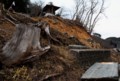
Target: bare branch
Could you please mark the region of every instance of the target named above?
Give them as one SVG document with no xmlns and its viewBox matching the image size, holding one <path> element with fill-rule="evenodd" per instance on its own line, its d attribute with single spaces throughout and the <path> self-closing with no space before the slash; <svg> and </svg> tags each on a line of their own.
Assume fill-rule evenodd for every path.
<svg viewBox="0 0 120 81">
<path fill-rule="evenodd" d="M 72 19 L 76 19 L 75 18 L 81 23 L 83 23 L 83 26 L 88 29 L 90 33 L 92 32 L 94 27 L 95 27 L 95 25 L 99 19 L 98 19 L 101 13 L 102 14 L 104 11 L 104 0 L 102 0 L 100 1 L 102 2 L 98 2 L 101 0 L 98 1 L 99 0 L 75 0 L 75 6 L 76 4 L 75 8 L 75 12 Z M 100 4 L 101 3 L 101 6 Z"/>
<path fill-rule="evenodd" d="M 91 28 L 90 33 L 91 33 L 97 21 L 97 19 L 102 12 L 103 14 L 103 11 L 104 7 L 103 9 L 104 4 L 104 0 L 102 0 L 102 4 L 100 9 L 98 13 L 94 19 L 92 24 L 93 26 Z"/>
</svg>

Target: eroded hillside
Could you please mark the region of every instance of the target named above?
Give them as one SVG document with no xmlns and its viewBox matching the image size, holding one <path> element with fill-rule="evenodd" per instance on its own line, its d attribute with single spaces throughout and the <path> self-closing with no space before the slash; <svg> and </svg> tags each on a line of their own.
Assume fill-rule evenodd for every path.
<svg viewBox="0 0 120 81">
<path fill-rule="evenodd" d="M 73 44 L 80 44 L 93 48 L 100 48 L 101 46 L 93 40 L 91 41 L 95 43 L 90 43 L 92 42 L 88 40 L 91 39 L 92 39 L 89 33 L 87 33 L 85 29 L 79 24 L 74 21 L 68 20 L 58 17 L 43 17 L 33 18 L 27 17 L 18 13 L 9 13 L 11 16 L 17 20 L 17 22 L 15 20 L 14 23 L 18 24 L 18 23 L 22 23 L 26 24 L 31 23 L 42 22 L 44 21 L 50 24 L 50 32 L 53 37 L 60 41 L 60 43 L 53 40 L 50 41 L 51 49 L 46 53 L 41 56 L 37 59 L 33 61 L 25 63 L 22 63 L 18 65 L 13 65 L 10 67 L 5 66 L 4 64 L 0 64 L 1 65 L 0 74 L 0 80 L 3 81 L 79 81 L 81 76 L 83 73 L 89 66 L 84 66 L 84 67 L 79 64 L 78 59 L 76 59 L 74 55 L 69 52 L 68 45 Z M 16 30 L 16 26 L 8 20 L 3 17 L 5 15 L 3 14 L 0 19 L 0 53 L 2 53 L 2 49 L 8 40 L 10 40 L 13 34 Z M 40 43 L 41 41 L 42 46 L 46 46 L 47 43 L 48 45 L 48 40 L 44 32 L 41 33 L 41 38 Z M 2 60 L 1 58 L 0 60 Z"/>
<path fill-rule="evenodd" d="M 51 28 L 55 29 L 55 30 L 67 35 L 68 35 L 69 38 L 75 37 L 76 38 L 83 44 L 91 48 L 100 48 L 101 47 L 100 44 L 96 43 L 94 40 L 93 41 L 91 36 L 81 24 L 75 21 L 70 20 L 61 18 L 59 17 L 44 17 L 42 18 L 33 18 L 34 20 L 41 21 L 45 21 L 49 23 Z M 91 41 L 88 40 L 92 40 L 92 43 L 91 45 Z"/>
</svg>

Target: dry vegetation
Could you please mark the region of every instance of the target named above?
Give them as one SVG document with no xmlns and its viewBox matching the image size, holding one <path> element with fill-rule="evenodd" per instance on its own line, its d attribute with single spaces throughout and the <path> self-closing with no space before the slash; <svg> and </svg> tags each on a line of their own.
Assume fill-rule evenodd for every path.
<svg viewBox="0 0 120 81">
<path fill-rule="evenodd" d="M 92 38 L 91 37 L 86 31 L 83 27 L 80 26 L 80 24 L 73 22 L 75 21 L 66 20 L 61 18 L 55 17 L 36 18 L 32 18 L 32 20 L 20 17 L 18 16 L 20 15 L 12 14 L 11 14 L 12 16 L 21 22 L 24 23 L 32 22 L 32 21 L 36 22 L 41 21 L 45 21 L 49 23 L 50 25 L 51 34 L 54 38 L 58 39 L 61 43 L 61 44 L 52 40 L 51 39 L 51 44 L 52 48 L 45 54 L 39 57 L 39 58 L 32 62 L 24 63 L 18 65 L 14 65 L 10 67 L 7 67 L 1 64 L 0 65 L 0 81 L 80 81 L 80 77 L 83 73 L 89 66 L 85 67 L 87 68 L 82 68 L 81 64 L 80 66 L 78 60 L 70 53 L 67 47 L 70 44 L 81 44 L 85 45 L 89 47 L 92 47 L 90 43 L 86 40 L 88 39 Z M 12 36 L 15 30 L 15 26 L 10 23 L 2 18 L 0 18 L 0 53 L 2 53 L 2 48 L 5 44 Z M 42 34 L 42 39 L 41 37 L 42 46 L 45 46 L 48 42 L 46 38 L 46 36 L 43 31 Z M 119 60 L 115 58 L 118 56 L 114 55 L 111 57 L 116 61 L 118 61 Z M 93 44 L 97 46 L 94 47 L 100 48 L 101 46 L 97 43 Z M 75 37 L 72 37 L 73 36 Z"/>
<path fill-rule="evenodd" d="M 84 27 L 82 27 L 81 23 L 75 21 L 64 19 L 57 17 L 45 17 L 43 18 L 33 18 L 34 20 L 41 21 L 45 21 L 49 23 L 51 27 L 52 28 L 64 34 L 68 35 L 69 39 L 71 37 L 75 37 L 76 38 L 83 44 L 89 47 L 96 48 L 100 48 L 102 47 L 98 44 L 100 43 L 97 43 L 94 41 L 95 42 L 94 45 L 91 45 L 91 43 L 87 41 L 90 39 L 92 39 L 91 35 L 88 33 Z"/>
<path fill-rule="evenodd" d="M 73 55 L 68 52 L 67 48 L 66 48 L 62 46 L 57 46 L 53 45 L 51 50 L 49 50 L 49 52 L 42 56 L 38 59 L 33 62 L 23 64 L 11 67 L 7 67 L 3 66 L 0 72 L 1 78 L 1 80 L 14 81 L 22 81 L 20 80 L 25 81 L 78 81 L 84 70 L 81 68 L 77 61 L 74 57 Z"/>
<path fill-rule="evenodd" d="M 59 29 L 57 29 L 54 27 L 53 27 L 56 24 L 51 20 L 51 24 L 50 22 L 51 28 L 51 35 L 57 39 L 60 40 L 61 44 L 58 43 L 52 40 L 51 41 L 52 48 L 45 54 L 41 56 L 41 57 L 34 61 L 33 62 L 25 63 L 18 65 L 14 65 L 10 67 L 7 67 L 1 64 L 0 77 L 1 81 L 37 81 L 56 81 L 77 81 L 81 78 L 80 77 L 84 70 L 80 66 L 77 61 L 74 57 L 68 50 L 67 46 L 70 44 L 83 44 L 85 43 L 81 43 L 77 38 L 70 38 L 70 34 L 65 34 L 64 32 L 68 30 L 68 29 L 65 30 L 62 28 L 64 30 L 61 34 L 61 31 L 56 31 Z M 3 21 L 0 24 L 0 45 L 1 51 L 0 53 L 2 53 L 2 48 L 9 39 L 11 39 L 12 35 L 15 31 L 15 26 L 9 22 L 7 21 L 2 18 L 4 20 L 0 20 L 1 21 Z M 45 46 L 48 42 L 45 34 L 42 31 L 42 39 L 41 37 L 42 46 Z M 16 15 L 14 15 L 15 18 L 22 21 L 19 22 L 22 22 L 27 23 L 32 21 L 28 19 L 28 20 L 25 19 L 20 17 L 20 18 Z M 57 26 L 57 28 L 63 24 L 63 27 L 67 27 L 68 26 L 72 27 L 72 26 L 65 24 L 62 21 L 58 20 L 58 25 L 60 21 L 60 25 Z M 87 36 L 91 37 L 90 36 L 90 35 L 85 32 Z M 73 27 L 73 32 L 75 32 L 75 30 Z M 36 19 L 36 21 L 34 20 L 36 23 L 37 21 Z M 44 19 L 48 20 L 45 18 L 44 18 Z M 50 18 L 47 19 L 50 20 Z M 53 26 L 51 25 L 53 24 Z"/>
</svg>

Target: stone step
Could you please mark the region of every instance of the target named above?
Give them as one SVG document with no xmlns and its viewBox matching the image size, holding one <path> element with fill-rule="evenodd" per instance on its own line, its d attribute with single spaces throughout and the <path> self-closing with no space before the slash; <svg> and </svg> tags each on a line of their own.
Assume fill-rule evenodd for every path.
<svg viewBox="0 0 120 81">
<path fill-rule="evenodd" d="M 69 45 L 68 48 L 71 49 L 88 49 L 88 47 L 81 45 Z"/>
<path fill-rule="evenodd" d="M 107 50 L 103 49 L 70 49 L 70 52 L 74 54 L 80 54 L 78 55 L 83 54 L 85 55 L 86 54 L 90 55 L 89 54 L 91 55 L 92 54 L 96 54 L 99 55 L 97 54 L 108 55 L 109 57 L 110 53 L 110 50 L 105 49 Z"/>
</svg>

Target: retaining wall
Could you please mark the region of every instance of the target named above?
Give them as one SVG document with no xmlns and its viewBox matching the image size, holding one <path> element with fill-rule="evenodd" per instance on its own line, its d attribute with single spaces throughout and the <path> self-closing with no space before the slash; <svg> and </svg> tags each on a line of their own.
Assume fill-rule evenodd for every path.
<svg viewBox="0 0 120 81">
<path fill-rule="evenodd" d="M 76 49 L 71 49 L 72 54 L 74 54 L 76 58 L 77 60 L 78 58 L 78 62 L 79 62 L 81 66 L 89 66 L 95 63 L 96 62 L 110 62 L 111 61 L 110 56 L 110 50 L 98 49 L 84 49 L 80 50 Z"/>
</svg>

